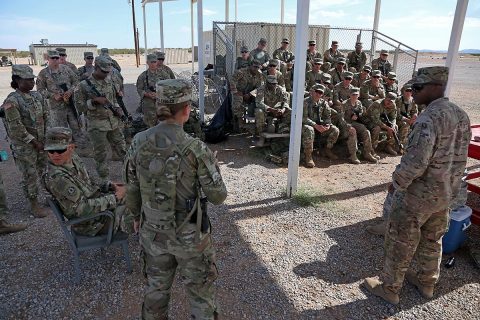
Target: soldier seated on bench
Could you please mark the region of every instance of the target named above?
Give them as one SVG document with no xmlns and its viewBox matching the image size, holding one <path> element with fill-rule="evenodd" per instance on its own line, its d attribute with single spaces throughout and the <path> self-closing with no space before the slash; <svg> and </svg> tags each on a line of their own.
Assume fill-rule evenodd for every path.
<svg viewBox="0 0 480 320">
<path fill-rule="evenodd" d="M 75 146 L 72 142 L 72 131 L 68 128 L 58 127 L 48 128 L 46 135 L 45 149 L 48 154 L 48 162 L 46 172 L 44 178 L 46 188 L 58 203 L 64 215 L 68 219 L 72 219 L 82 217 L 86 217 L 107 210 L 112 211 L 115 216 L 114 233 L 118 228 L 125 209 L 124 200 L 126 188 L 123 184 L 108 183 L 108 187 L 101 188 L 92 182 L 84 165 L 74 151 Z M 96 219 L 77 224 L 73 227 L 75 232 L 81 235 L 90 236 L 107 233 L 109 224 L 108 217 L 103 216 Z"/>
<path fill-rule="evenodd" d="M 265 126 L 267 122 L 269 128 L 268 133 L 274 133 L 276 132 L 281 133 L 289 132 L 291 117 L 291 109 L 288 103 L 289 99 L 289 95 L 284 88 L 278 85 L 278 81 L 276 75 L 266 75 L 266 83 L 257 89 L 257 94 L 255 100 L 256 104 L 255 111 L 256 133 L 258 135 L 265 131 Z"/>
</svg>

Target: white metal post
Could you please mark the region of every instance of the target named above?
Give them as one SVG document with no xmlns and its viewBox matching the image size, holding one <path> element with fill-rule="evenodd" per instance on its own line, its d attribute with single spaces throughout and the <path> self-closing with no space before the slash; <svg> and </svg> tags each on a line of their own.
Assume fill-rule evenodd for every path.
<svg viewBox="0 0 480 320">
<path fill-rule="evenodd" d="M 375 36 L 376 38 L 376 33 L 374 32 L 378 31 L 379 22 L 381 6 L 381 0 L 376 0 L 375 9 L 374 19 L 373 28 L 374 31 L 372 35 L 371 55 L 372 59 L 375 55 L 376 51 L 376 41 Z"/>
<path fill-rule="evenodd" d="M 145 6 L 145 4 L 144 3 L 142 7 L 143 11 L 143 18 L 144 36 L 144 47 L 145 53 L 144 51 L 145 61 L 145 65 L 147 68 L 146 64 L 147 58 L 147 50 L 148 52 L 147 43 L 147 38 L 146 23 Z"/>
<path fill-rule="evenodd" d="M 283 0 L 281 0 L 281 22 L 283 25 L 284 21 L 284 9 L 285 1 Z"/>
<path fill-rule="evenodd" d="M 160 32 L 160 42 L 161 52 L 165 52 L 164 49 L 165 49 L 164 45 L 164 41 L 163 24 L 163 1 L 161 0 L 159 0 L 159 14 Z"/>
<path fill-rule="evenodd" d="M 197 40 L 198 48 L 198 77 L 199 81 L 198 85 L 199 97 L 199 104 L 200 118 L 201 122 L 204 122 L 204 52 L 203 29 L 203 13 L 202 0 L 197 0 L 197 24 L 198 42 Z"/>
<path fill-rule="evenodd" d="M 194 12 L 193 14 L 194 8 L 193 1 L 190 1 L 191 13 L 191 41 L 192 59 L 192 76 L 194 73 Z"/>
<path fill-rule="evenodd" d="M 457 4 L 453 22 L 450 40 L 446 62 L 446 66 L 449 67 L 448 83 L 445 92 L 445 96 L 449 96 L 453 83 L 453 79 L 457 63 L 459 46 L 463 29 L 464 22 L 468 5 L 468 0 L 457 0 Z"/>
<path fill-rule="evenodd" d="M 238 1 L 236 0 L 235 1 L 235 22 L 237 22 L 238 5 Z"/>
<path fill-rule="evenodd" d="M 225 21 L 228 22 L 229 22 L 229 0 L 225 0 Z"/>
<path fill-rule="evenodd" d="M 291 128 L 288 168 L 287 187 L 287 196 L 290 197 L 297 191 L 298 170 L 300 154 L 300 148 L 302 128 L 303 109 L 303 105 L 305 85 L 305 70 L 304 66 L 306 62 L 306 52 L 301 44 L 307 43 L 308 37 L 308 30 L 309 10 L 310 0 L 297 0 L 296 34 L 295 37 L 296 42 L 295 51 L 295 63 L 297 67 L 294 68 L 292 109 Z"/>
</svg>

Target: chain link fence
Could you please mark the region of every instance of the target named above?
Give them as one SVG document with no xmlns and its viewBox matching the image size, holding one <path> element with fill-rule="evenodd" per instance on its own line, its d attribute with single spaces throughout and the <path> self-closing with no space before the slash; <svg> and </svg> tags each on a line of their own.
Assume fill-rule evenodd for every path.
<svg viewBox="0 0 480 320">
<path fill-rule="evenodd" d="M 213 54 L 211 63 L 214 63 L 214 74 L 221 77 L 228 77 L 232 75 L 235 69 L 235 63 L 236 57 L 240 56 L 240 46 L 247 46 L 249 50 L 255 49 L 260 38 L 265 38 L 267 42 L 267 51 L 271 56 L 274 50 L 279 47 L 283 38 L 290 39 L 289 50 L 293 51 L 297 45 L 301 45 L 307 50 L 309 44 L 296 44 L 295 31 L 296 25 L 254 22 L 250 23 L 238 22 L 213 22 Z M 418 51 L 398 41 L 379 32 L 367 29 L 341 28 L 317 25 L 311 25 L 309 29 L 309 40 L 317 40 L 317 50 L 323 53 L 330 48 L 331 41 L 335 40 L 339 42 L 339 49 L 346 57 L 349 52 L 354 51 L 356 42 L 363 42 L 363 49 L 367 56 L 367 63 L 370 64 L 372 60 L 378 57 L 381 49 L 390 51 L 389 60 L 397 76 L 399 84 L 402 85 L 411 78 L 416 66 Z"/>
</svg>

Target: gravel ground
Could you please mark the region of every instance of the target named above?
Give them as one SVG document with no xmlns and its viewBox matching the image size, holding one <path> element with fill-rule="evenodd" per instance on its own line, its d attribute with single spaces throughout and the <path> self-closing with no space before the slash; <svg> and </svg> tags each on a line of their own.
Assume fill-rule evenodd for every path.
<svg viewBox="0 0 480 320">
<path fill-rule="evenodd" d="M 380 214 L 391 173 L 400 157 L 384 157 L 378 165 L 368 164 L 353 166 L 342 160 L 332 162 L 318 156 L 314 157 L 318 168 L 311 170 L 300 168 L 299 186 L 317 197 L 319 205 L 303 207 L 284 197 L 287 170 L 265 161 L 260 152 L 256 151 L 250 137 L 232 135 L 226 142 L 211 146 L 218 154 L 222 172 L 230 194 L 223 205 L 210 208 L 220 276 L 216 283 L 219 304 L 225 319 L 480 319 L 480 270 L 473 265 L 467 247 L 480 245 L 480 227 L 474 226 L 468 230 L 469 239 L 466 245 L 455 253 L 456 263 L 454 268 L 446 269 L 442 266 L 440 281 L 433 300 L 425 300 L 407 283 L 402 291 L 400 305 L 394 307 L 366 293 L 359 285 L 363 278 L 378 274 L 382 266 L 383 239 L 365 233 L 365 226 L 375 223 Z M 74 273 L 70 250 L 53 216 L 37 220 L 29 215 L 19 182 L 21 178 L 11 159 L 0 166 L 6 187 L 11 221 L 26 221 L 30 227 L 24 232 L 0 237 L 0 319 L 138 319 L 143 294 L 143 282 L 138 261 L 139 247 L 134 236 L 129 240 L 134 269 L 132 274 L 126 274 L 126 267 L 119 249 L 114 247 L 103 254 L 99 251 L 89 251 L 80 256 L 83 273 L 82 283 L 77 286 L 72 283 Z M 473 123 L 480 121 L 479 105 L 480 95 L 479 85 L 470 81 L 480 70 L 479 61 L 470 60 L 459 63 L 460 77 L 456 78 L 452 98 L 469 112 Z M 173 292 L 171 308 L 171 319 L 188 319 L 188 308 L 181 280 L 177 279 Z M 135 109 L 134 82 L 140 70 L 127 66 L 125 70 L 129 109 Z M 0 69 L 0 98 L 6 97 L 9 72 Z M 112 162 L 112 179 L 120 179 L 121 162 Z M 480 206 L 480 198 L 470 194 L 468 203 Z M 85 163 L 95 177 L 93 160 L 86 158 Z M 419 64 L 443 63 L 426 57 Z M 469 161 L 469 167 L 478 168 L 478 161 Z M 188 70 L 189 66 L 179 66 L 175 71 Z M 6 148 L 7 142 L 2 139 L 0 146 Z M 6 135 L 2 127 L 1 136 Z"/>
</svg>

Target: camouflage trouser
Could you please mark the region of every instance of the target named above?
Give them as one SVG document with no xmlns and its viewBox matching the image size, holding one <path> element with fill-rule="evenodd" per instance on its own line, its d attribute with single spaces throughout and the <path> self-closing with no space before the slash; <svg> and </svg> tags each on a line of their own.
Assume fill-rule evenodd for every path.
<svg viewBox="0 0 480 320">
<path fill-rule="evenodd" d="M 153 127 L 158 123 L 157 112 L 155 101 L 154 101 L 150 99 L 144 99 L 142 102 L 142 112 L 144 116 L 143 120 L 144 122 L 148 127 L 149 128 Z"/>
<path fill-rule="evenodd" d="M 232 94 L 232 112 L 235 117 L 239 119 L 242 119 L 245 113 L 245 109 L 242 96 L 238 96 L 234 94 Z"/>
<path fill-rule="evenodd" d="M 400 142 L 405 147 L 407 146 L 408 140 L 408 135 L 410 131 L 410 125 L 405 121 L 397 121 L 398 129 L 398 135 Z"/>
<path fill-rule="evenodd" d="M 264 131 L 265 131 L 265 124 L 269 125 L 273 123 L 274 121 L 278 121 L 277 124 L 279 125 L 281 124 L 283 128 L 284 127 L 290 127 L 291 117 L 291 110 L 287 109 L 281 118 L 274 117 L 270 114 L 265 112 L 263 109 L 259 108 L 255 108 L 255 122 L 258 135 Z"/>
<path fill-rule="evenodd" d="M 315 133 L 315 129 L 311 126 L 307 125 L 303 125 L 302 128 L 302 134 L 301 139 L 303 148 L 308 150 L 313 149 L 314 143 Z"/>
<path fill-rule="evenodd" d="M 415 254 L 418 267 L 418 279 L 423 285 L 432 286 L 438 281 L 439 276 L 442 251 L 442 238 L 447 228 L 449 219 L 448 213 L 447 209 L 432 213 L 422 213 L 413 208 L 408 207 L 405 203 L 406 192 L 396 191 L 393 195 L 392 207 L 387 224 L 387 230 L 385 238 L 385 254 L 384 267 L 381 277 L 385 289 L 394 293 L 399 293 L 402 287 L 405 275 Z"/>
<path fill-rule="evenodd" d="M 218 275 L 215 263 L 215 253 L 210 234 L 203 234 L 203 240 L 198 244 L 194 243 L 195 224 L 187 224 L 181 234 L 177 236 L 175 240 L 167 240 L 165 235 L 144 224 L 140 231 L 140 241 L 142 248 L 142 269 L 147 282 L 147 286 L 142 307 L 142 319 L 157 319 L 167 315 L 171 289 L 177 268 L 186 286 L 189 299 L 192 319 L 214 319 L 214 314 L 217 309 L 214 296 L 214 282 Z"/>
<path fill-rule="evenodd" d="M 28 199 L 38 198 L 38 179 L 41 178 L 40 183 L 44 184 L 42 178 L 46 165 L 47 158 L 45 152 L 38 153 L 30 144 L 24 144 L 20 145 L 12 145 L 12 151 L 16 165 L 22 176 L 22 186 L 25 194 Z"/>
<path fill-rule="evenodd" d="M 390 213 L 392 209 L 393 193 L 387 192 L 387 195 L 384 201 L 383 209 L 382 213 L 382 217 L 385 222 L 387 222 L 389 218 L 390 214 Z"/>
<path fill-rule="evenodd" d="M 96 163 L 96 168 L 97 172 L 101 179 L 108 179 L 109 170 L 107 158 L 107 145 L 111 144 L 110 145 L 112 149 L 112 154 L 115 152 L 119 157 L 124 157 L 126 153 L 126 145 L 124 137 L 121 128 L 117 128 L 110 131 L 101 131 L 97 129 L 90 129 L 88 133 L 92 142 L 94 151 L 93 156 Z"/>
<path fill-rule="evenodd" d="M 356 129 L 357 140 L 361 140 L 359 141 L 363 143 L 363 148 L 364 152 L 369 153 L 373 152 L 372 151 L 372 143 L 370 133 L 366 127 L 366 126 L 361 123 L 355 121 L 351 123 L 351 126 Z"/>
<path fill-rule="evenodd" d="M 330 128 L 326 131 L 322 133 L 319 132 L 315 130 L 315 133 L 316 137 L 321 138 L 326 138 L 326 142 L 327 142 L 326 148 L 327 148 L 331 149 L 337 141 L 340 133 L 339 129 L 335 126 L 330 124 Z"/>
<path fill-rule="evenodd" d="M 65 108 L 55 108 L 50 111 L 51 120 L 50 127 L 69 127 L 72 131 L 72 139 L 77 145 L 82 146 L 85 144 L 85 139 L 83 133 L 80 128 L 78 121 L 75 117 L 74 113 L 70 107 L 66 106 Z"/>
<path fill-rule="evenodd" d="M 3 180 L 1 172 L 0 173 L 0 220 L 5 220 L 7 216 L 8 209 L 6 200 L 6 196 L 4 188 Z"/>
</svg>

